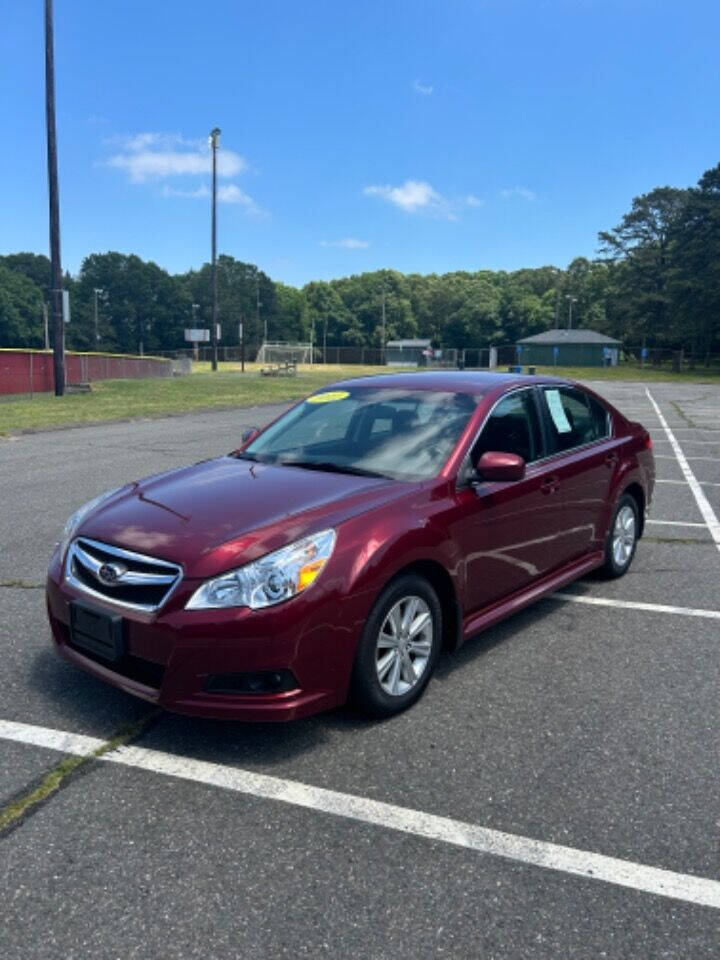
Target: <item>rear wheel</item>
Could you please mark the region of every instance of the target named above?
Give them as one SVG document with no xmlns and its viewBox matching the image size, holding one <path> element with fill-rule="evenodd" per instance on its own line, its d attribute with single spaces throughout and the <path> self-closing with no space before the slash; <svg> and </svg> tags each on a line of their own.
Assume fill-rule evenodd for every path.
<svg viewBox="0 0 720 960">
<path fill-rule="evenodd" d="M 617 505 L 610 528 L 606 544 L 605 555 L 604 574 L 610 578 L 617 578 L 625 574 L 629 568 L 635 553 L 639 531 L 639 515 L 637 503 L 633 497 L 628 494 L 624 494 Z"/>
<path fill-rule="evenodd" d="M 439 653 L 442 631 L 442 615 L 439 600 L 431 585 L 422 576 L 406 575 L 391 583 L 381 594 L 368 619 L 356 655 L 351 684 L 353 699 L 364 712 L 372 716 L 388 716 L 400 712 L 418 699 L 429 681 Z"/>
</svg>

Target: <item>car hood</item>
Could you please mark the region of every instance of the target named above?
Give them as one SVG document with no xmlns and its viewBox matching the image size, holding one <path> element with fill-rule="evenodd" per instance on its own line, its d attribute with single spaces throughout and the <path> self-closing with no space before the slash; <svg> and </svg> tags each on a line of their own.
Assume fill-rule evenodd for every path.
<svg viewBox="0 0 720 960">
<path fill-rule="evenodd" d="M 331 526 L 388 500 L 406 495 L 411 484 L 379 478 L 371 478 L 251 462 L 233 457 L 223 457 L 153 477 L 125 488 L 93 511 L 81 524 L 79 534 L 151 556 L 182 564 L 188 577 L 207 577 L 253 559 L 327 526 Z"/>
</svg>

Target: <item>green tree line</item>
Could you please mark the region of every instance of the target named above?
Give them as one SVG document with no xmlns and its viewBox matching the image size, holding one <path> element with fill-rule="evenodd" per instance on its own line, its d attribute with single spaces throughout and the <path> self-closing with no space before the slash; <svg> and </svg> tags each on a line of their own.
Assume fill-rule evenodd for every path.
<svg viewBox="0 0 720 960">
<path fill-rule="evenodd" d="M 474 348 L 511 343 L 522 337 L 567 324 L 571 305 L 574 324 L 619 338 L 627 345 L 682 349 L 699 356 L 720 352 L 720 164 L 704 173 L 695 188 L 660 187 L 634 199 L 630 209 L 615 228 L 600 232 L 597 259 L 575 258 L 566 269 L 549 266 L 508 271 L 467 271 L 424 275 L 382 270 L 329 281 L 314 281 L 299 289 L 274 281 L 256 266 L 223 254 L 218 259 L 218 297 L 223 346 L 238 344 L 238 325 L 242 320 L 249 353 L 264 340 L 309 340 L 334 346 L 380 346 L 383 339 L 427 337 L 438 347 Z M 133 254 L 110 252 L 86 257 L 76 278 L 66 274 L 65 285 L 71 294 L 72 318 L 66 332 L 69 349 L 152 353 L 186 347 L 185 327 L 210 327 L 211 305 L 210 265 L 175 276 Z M 0 257 L 0 347 L 40 347 L 44 345 L 43 306 L 49 302 L 49 260 L 40 254 L 18 253 Z"/>
</svg>

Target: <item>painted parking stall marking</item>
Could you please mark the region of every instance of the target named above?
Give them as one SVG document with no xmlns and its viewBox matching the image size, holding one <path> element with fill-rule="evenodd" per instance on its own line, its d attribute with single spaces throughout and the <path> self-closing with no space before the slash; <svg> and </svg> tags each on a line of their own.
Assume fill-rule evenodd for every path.
<svg viewBox="0 0 720 960">
<path fill-rule="evenodd" d="M 674 452 L 683 474 L 692 491 L 701 514 L 719 551 L 720 549 L 720 523 L 712 507 L 695 476 L 679 444 L 651 393 L 646 387 L 645 392 L 665 432 Z"/>
<path fill-rule="evenodd" d="M 441 816 L 285 779 L 136 746 L 127 746 L 104 754 L 99 760 L 291 805 L 376 826 L 518 862 L 720 910 L 720 881 L 664 869 L 504 832 Z M 0 721 L 0 738 L 85 756 L 103 744 L 95 738 L 9 721 Z"/>
<path fill-rule="evenodd" d="M 655 482 L 657 483 L 670 484 L 686 485 L 688 481 L 684 480 L 671 479 L 657 478 Z M 708 481 L 695 481 L 701 486 L 720 487 L 720 482 Z"/>
<path fill-rule="evenodd" d="M 689 455 L 684 458 L 687 460 L 702 460 L 715 462 L 719 458 L 711 456 L 697 456 Z M 668 455 L 655 454 L 655 459 L 662 459 L 675 460 L 676 456 Z"/>
<path fill-rule="evenodd" d="M 696 528 L 706 529 L 706 524 L 698 522 L 680 521 L 657 519 L 646 519 L 646 524 L 673 526 Z"/>
<path fill-rule="evenodd" d="M 639 601 L 633 601 L 576 594 L 562 591 L 549 595 L 546 599 L 615 608 L 638 610 L 654 613 L 668 614 L 720 620 L 720 610 L 693 608 L 651 603 Z"/>
</svg>

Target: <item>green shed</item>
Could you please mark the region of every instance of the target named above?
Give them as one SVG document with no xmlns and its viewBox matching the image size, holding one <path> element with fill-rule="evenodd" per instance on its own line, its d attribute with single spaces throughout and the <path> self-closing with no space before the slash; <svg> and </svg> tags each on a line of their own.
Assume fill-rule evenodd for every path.
<svg viewBox="0 0 720 960">
<path fill-rule="evenodd" d="M 592 330 L 580 329 L 554 329 L 517 341 L 517 359 L 519 364 L 530 365 L 555 366 L 613 366 L 617 365 L 622 342 Z"/>
</svg>

